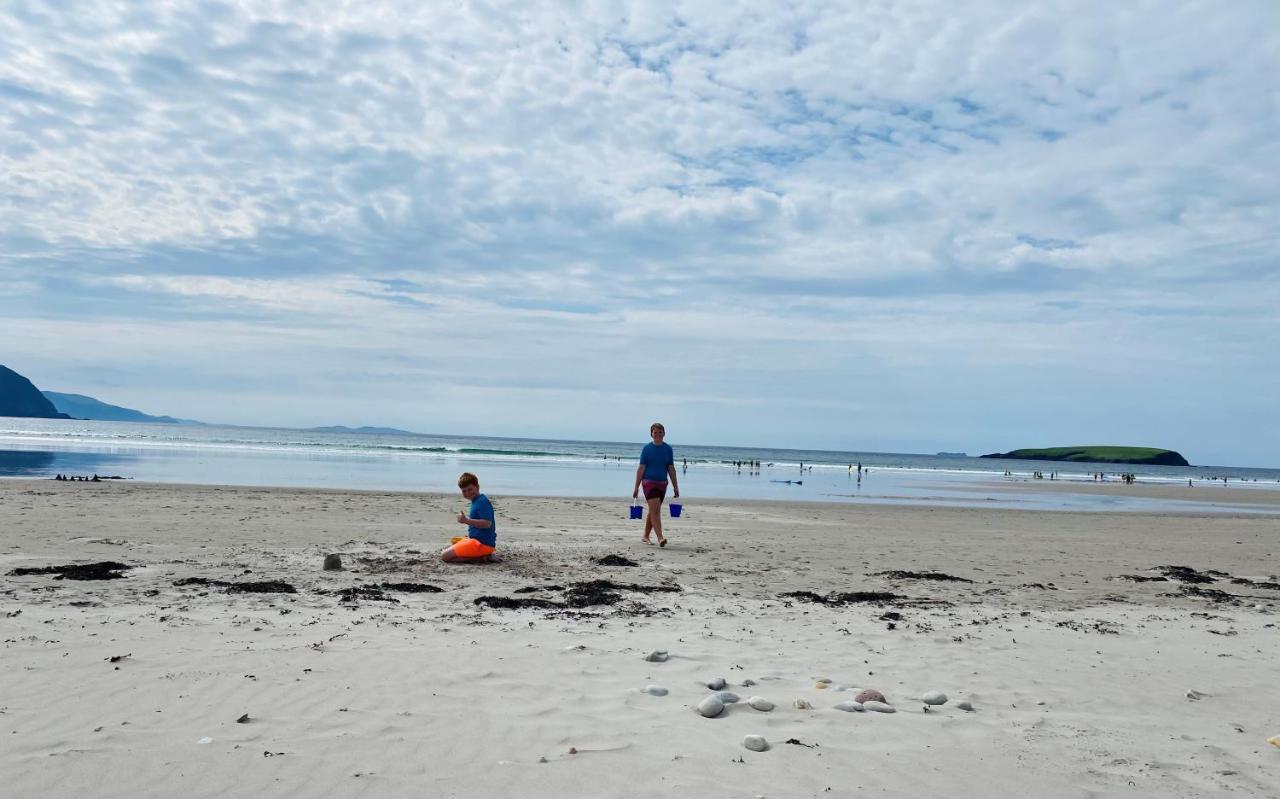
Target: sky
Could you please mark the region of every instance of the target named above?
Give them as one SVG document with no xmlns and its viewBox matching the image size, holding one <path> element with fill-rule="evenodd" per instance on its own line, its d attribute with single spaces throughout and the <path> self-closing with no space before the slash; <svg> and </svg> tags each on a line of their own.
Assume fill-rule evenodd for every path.
<svg viewBox="0 0 1280 799">
<path fill-rule="evenodd" d="M 10 2 L 0 5 L 0 361 L 45 389 L 87 394 L 112 403 L 209 422 L 290 426 L 383 424 L 423 432 L 639 441 L 661 419 L 672 442 L 975 454 L 1023 447 L 1105 443 L 1168 447 L 1201 464 L 1280 467 L 1280 5 L 1271 0 L 1221 2 L 679 2 L 112 2 Z"/>
</svg>

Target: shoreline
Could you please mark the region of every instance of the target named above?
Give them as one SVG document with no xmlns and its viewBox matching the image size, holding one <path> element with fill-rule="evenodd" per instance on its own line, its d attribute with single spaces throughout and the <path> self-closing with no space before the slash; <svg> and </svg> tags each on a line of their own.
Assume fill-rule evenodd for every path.
<svg viewBox="0 0 1280 799">
<path fill-rule="evenodd" d="M 936 792 L 976 799 L 998 790 L 1024 795 L 1098 794 L 1267 797 L 1280 792 L 1280 752 L 1265 742 L 1279 730 L 1266 703 L 1279 650 L 1274 519 L 1244 515 L 1140 514 L 700 499 L 667 525 L 668 548 L 645 547 L 620 502 L 588 498 L 500 497 L 498 563 L 448 567 L 435 556 L 455 533 L 458 496 L 398 492 L 0 480 L 0 682 L 6 689 L 0 704 L 1 766 L 15 795 L 85 791 L 101 797 L 188 793 L 193 796 L 402 795 L 827 796 L 857 789 L 904 797 Z M 11 570 L 98 561 L 129 564 L 120 580 L 80 581 Z M 712 719 L 694 712 L 715 676 L 743 699 Z M 866 687 L 883 692 L 897 713 L 848 712 L 835 708 Z M 569 605 L 567 587 L 594 579 L 605 604 Z M 861 591 L 883 598 L 828 607 L 802 598 Z M 233 583 L 287 582 L 297 593 L 236 593 Z M 484 597 L 541 601 L 542 607 L 512 610 L 476 602 Z M 950 702 L 924 713 L 919 697 L 931 689 L 946 692 Z M 1156 566 L 1189 566 L 1201 583 L 1170 578 Z M 764 735 L 769 751 L 743 749 L 745 735 Z M 753 694 L 775 703 L 768 713 L 746 706 Z M 320 568 L 329 553 L 341 555 L 343 572 Z M 606 554 L 630 559 L 635 567 L 601 566 Z M 670 652 L 665 663 L 644 660 L 655 649 Z"/>
</svg>

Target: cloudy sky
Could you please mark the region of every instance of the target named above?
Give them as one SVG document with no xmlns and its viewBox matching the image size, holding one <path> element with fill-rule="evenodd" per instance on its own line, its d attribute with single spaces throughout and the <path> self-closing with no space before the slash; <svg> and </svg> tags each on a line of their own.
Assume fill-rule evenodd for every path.
<svg viewBox="0 0 1280 799">
<path fill-rule="evenodd" d="M 47 388 L 204 421 L 270 425 L 381 424 L 428 432 L 642 440 L 650 420 L 665 420 L 673 442 L 974 453 L 1036 445 L 1119 443 L 1175 447 L 1196 463 L 1280 466 L 1280 4 L 1273 1 L 1090 3 L 953 2 L 625 3 L 40 2 L 13 0 L 0 7 L 0 361 Z"/>
</svg>

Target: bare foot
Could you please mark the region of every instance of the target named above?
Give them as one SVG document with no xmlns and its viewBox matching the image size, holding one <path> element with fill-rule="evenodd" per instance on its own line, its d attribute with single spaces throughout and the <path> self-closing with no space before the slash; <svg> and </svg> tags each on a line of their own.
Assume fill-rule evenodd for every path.
<svg viewBox="0 0 1280 799">
<path fill-rule="evenodd" d="M 667 540 L 664 536 L 663 538 L 660 538 L 658 543 L 660 547 L 665 547 L 667 544 Z"/>
</svg>

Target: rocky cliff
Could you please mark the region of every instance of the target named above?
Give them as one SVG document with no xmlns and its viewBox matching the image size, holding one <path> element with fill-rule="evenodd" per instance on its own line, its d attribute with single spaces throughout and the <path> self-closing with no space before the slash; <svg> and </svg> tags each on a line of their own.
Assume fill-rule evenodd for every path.
<svg viewBox="0 0 1280 799">
<path fill-rule="evenodd" d="M 27 378 L 0 364 L 0 416 L 43 418 L 72 418 L 66 414 L 58 412 L 54 406 Z"/>
</svg>

